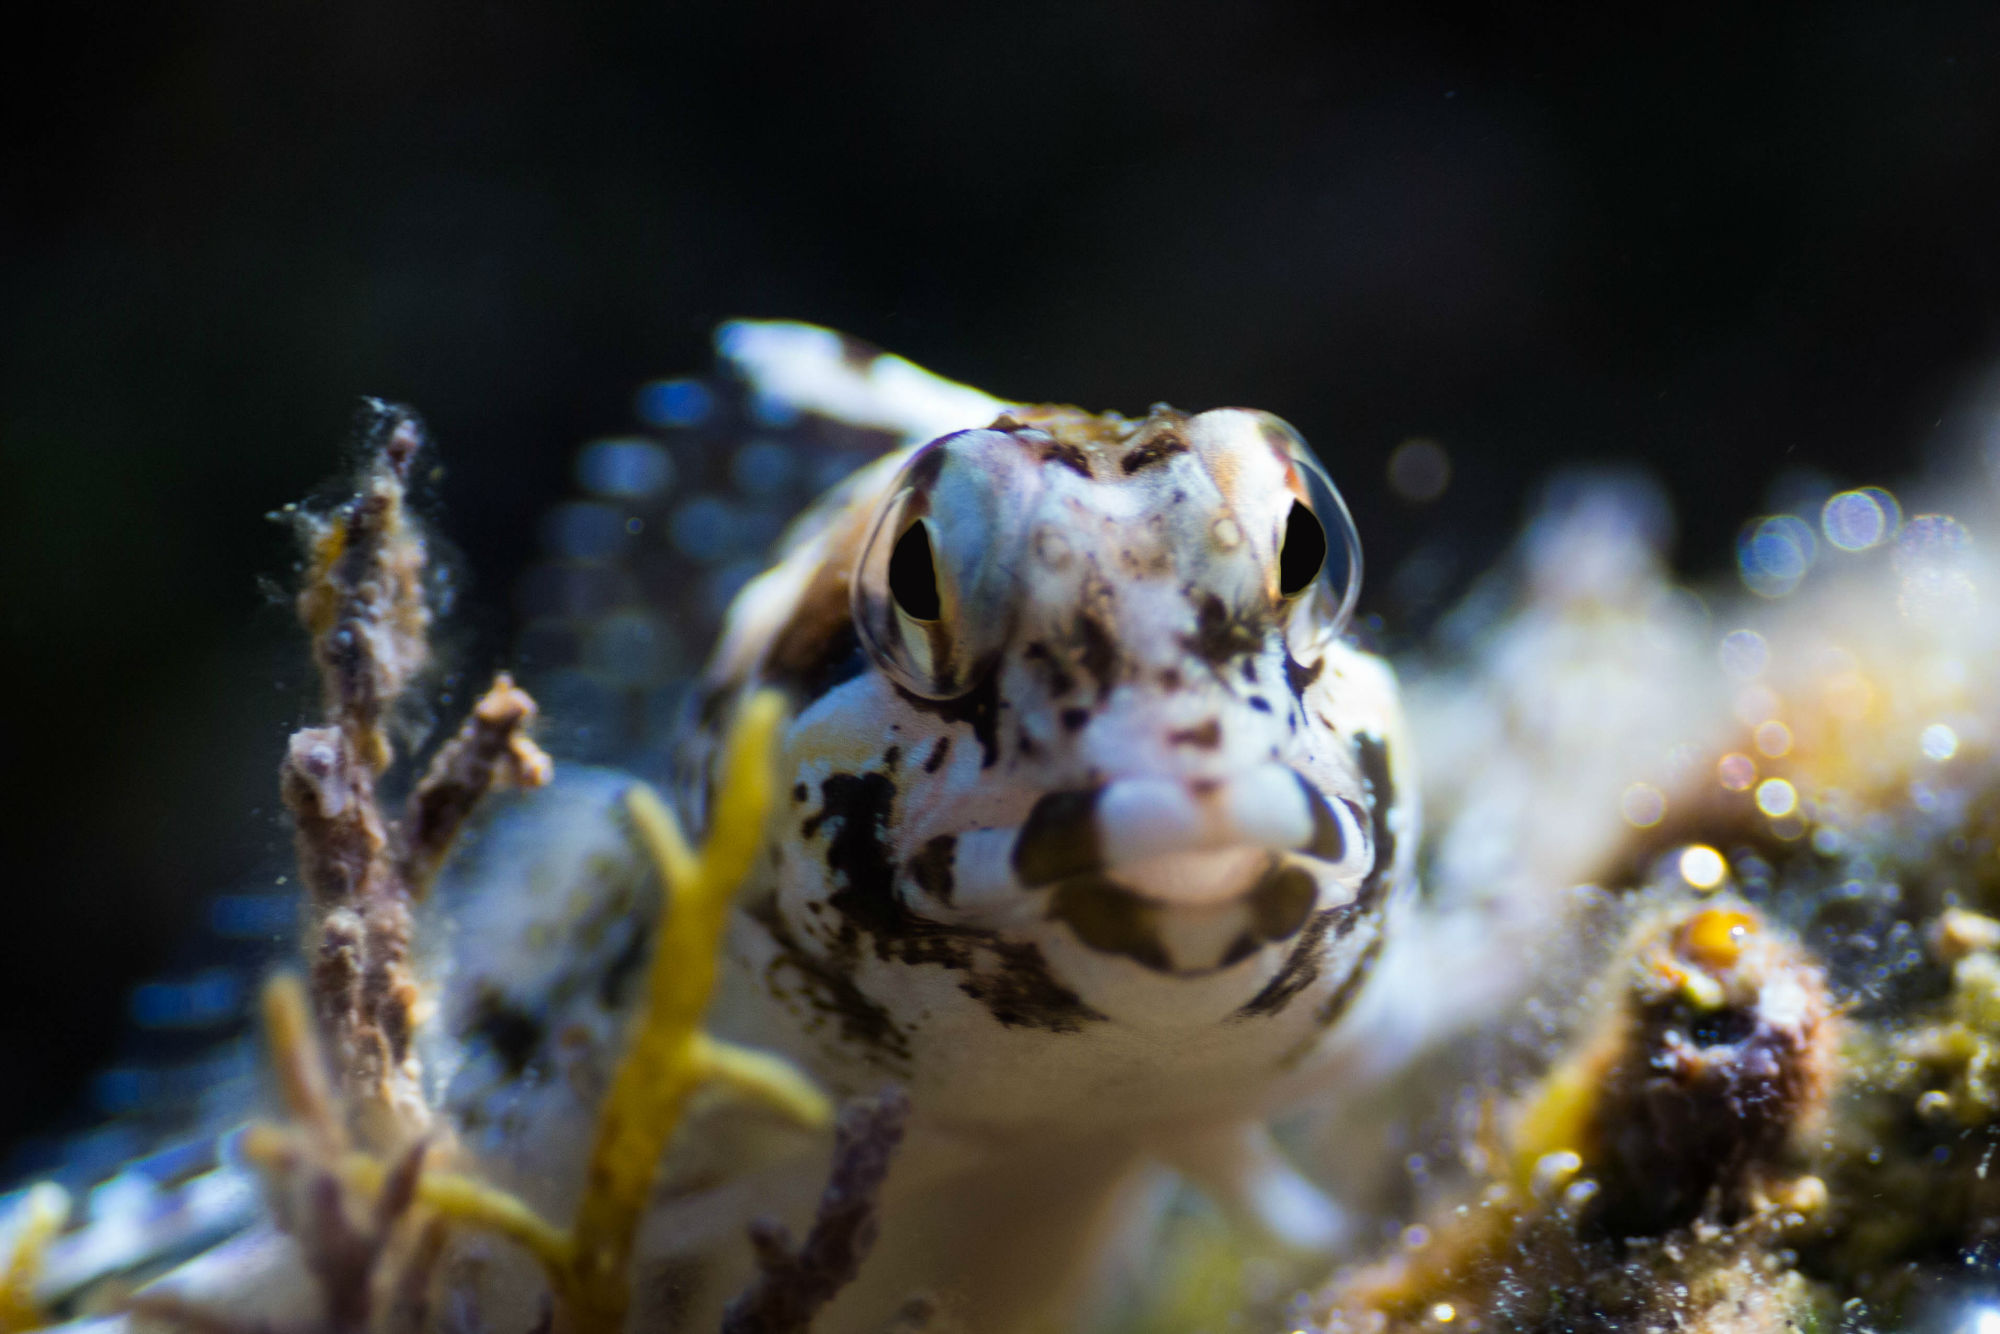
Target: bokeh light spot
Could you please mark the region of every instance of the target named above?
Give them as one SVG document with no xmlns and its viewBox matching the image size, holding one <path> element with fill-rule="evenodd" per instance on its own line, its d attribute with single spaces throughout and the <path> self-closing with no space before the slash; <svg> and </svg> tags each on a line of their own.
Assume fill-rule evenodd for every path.
<svg viewBox="0 0 2000 1334">
<path fill-rule="evenodd" d="M 1761 597 L 1778 598 L 1790 594 L 1805 577 L 1817 556 L 1817 541 L 1811 527 L 1794 515 L 1778 515 L 1752 521 L 1738 534 L 1737 553 L 1739 572 L 1746 586 Z"/>
<path fill-rule="evenodd" d="M 1769 647 L 1763 636 L 1755 631 L 1747 629 L 1738 629 L 1724 636 L 1719 649 L 1721 665 L 1727 674 L 1738 680 L 1750 680 L 1761 674 L 1769 662 Z"/>
<path fill-rule="evenodd" d="M 688 379 L 650 381 L 637 394 L 636 409 L 641 419 L 651 425 L 665 427 L 686 427 L 701 424 L 712 411 L 712 394 L 700 381 Z"/>
<path fill-rule="evenodd" d="M 1932 761 L 1941 762 L 1951 759 L 1958 749 L 1959 740 L 1955 731 L 1944 723 L 1935 723 L 1925 727 L 1920 736 L 1920 744 L 1923 754 Z"/>
<path fill-rule="evenodd" d="M 1757 785 L 1755 799 L 1759 809 L 1766 815 L 1775 819 L 1791 815 L 1796 811 L 1798 804 L 1797 791 L 1790 782 L 1781 778 L 1769 778 Z"/>
<path fill-rule="evenodd" d="M 1838 549 L 1851 552 L 1866 550 L 1880 544 L 1890 536 L 1892 529 L 1890 515 L 1879 498 L 1888 495 L 1875 487 L 1841 492 L 1829 498 L 1822 509 L 1821 530 L 1828 543 Z"/>
<path fill-rule="evenodd" d="M 1679 859 L 1678 870 L 1684 881 L 1697 890 L 1712 890 L 1721 884 L 1727 872 L 1726 862 L 1717 850 L 1707 845 L 1695 844 L 1684 848 Z"/>
<path fill-rule="evenodd" d="M 1417 503 L 1427 503 L 1440 497 L 1449 485 L 1452 471 L 1449 456 L 1440 443 L 1427 437 L 1413 437 L 1402 442 L 1392 451 L 1387 464 L 1388 485 L 1402 498 Z"/>
<path fill-rule="evenodd" d="M 1756 777 L 1756 766 L 1754 760 L 1747 754 L 1733 752 L 1722 757 L 1717 765 L 1718 780 L 1725 789 L 1732 791 L 1746 791 L 1754 784 Z"/>
<path fill-rule="evenodd" d="M 1627 787 L 1621 797 L 1621 812 L 1628 823 L 1639 828 L 1649 828 L 1659 823 L 1666 813 L 1666 802 L 1664 794 L 1657 788 L 1648 783 L 1636 782 Z"/>
<path fill-rule="evenodd" d="M 605 439 L 588 444 L 578 455 L 576 473 L 579 484 L 586 490 L 599 495 L 621 497 L 641 497 L 659 493 L 670 484 L 674 474 L 673 459 L 663 447 L 650 441 L 637 439 Z"/>
<path fill-rule="evenodd" d="M 1767 757 L 1780 757 L 1789 753 L 1792 748 L 1793 740 L 1791 731 L 1785 724 L 1776 720 L 1769 720 L 1755 728 L 1754 739 L 1757 750 Z"/>
</svg>

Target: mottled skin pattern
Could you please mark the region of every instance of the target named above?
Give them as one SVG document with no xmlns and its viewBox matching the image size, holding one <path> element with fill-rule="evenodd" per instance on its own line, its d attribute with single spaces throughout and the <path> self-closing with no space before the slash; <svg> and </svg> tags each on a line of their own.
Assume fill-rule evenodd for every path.
<svg viewBox="0 0 2000 1334">
<path fill-rule="evenodd" d="M 1262 1169 L 1239 1153 L 1206 1150 L 1313 1089 L 1320 1052 L 1367 976 L 1410 879 L 1415 817 L 1393 679 L 1384 664 L 1340 639 L 1359 569 L 1350 522 L 1297 436 L 1270 415 L 1230 409 L 1190 416 L 1161 407 L 1142 420 L 1030 407 L 884 460 L 857 475 L 800 522 L 772 568 L 740 596 L 708 676 L 681 800 L 700 819 L 714 734 L 744 690 L 777 685 L 796 710 L 782 742 L 783 792 L 763 869 L 746 891 L 730 954 L 736 973 L 721 1019 L 729 1034 L 785 1050 L 841 1094 L 904 1082 L 918 1116 L 898 1177 L 905 1198 L 947 1179 L 963 1206 L 968 1172 L 1057 1171 L 1069 1144 L 1091 1162 L 1152 1156 L 1212 1177 Z M 1295 503 L 1314 513 L 1332 551 L 1309 587 L 1285 557 Z M 961 1275 L 966 1248 L 915 1245 L 911 1273 Z M 887 1258 L 870 1266 L 885 1301 L 897 1292 Z M 929 562 L 898 558 L 913 523 Z M 1261 1185 L 1210 1181 L 1221 1194 L 1256 1195 Z M 994 1219 L 1035 1211 L 1010 1196 Z M 898 1249 L 893 1211 L 883 1248 Z"/>
</svg>

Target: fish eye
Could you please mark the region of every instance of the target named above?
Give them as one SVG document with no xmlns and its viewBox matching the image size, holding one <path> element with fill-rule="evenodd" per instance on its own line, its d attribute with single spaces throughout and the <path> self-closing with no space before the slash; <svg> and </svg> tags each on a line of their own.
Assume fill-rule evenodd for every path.
<svg viewBox="0 0 2000 1334">
<path fill-rule="evenodd" d="M 1277 430 L 1279 442 L 1298 473 L 1299 489 L 1291 498 L 1278 545 L 1278 592 L 1292 611 L 1296 628 L 1321 634 L 1341 632 L 1351 616 L 1360 592 L 1362 556 L 1358 532 L 1339 492 L 1310 448 L 1288 427 L 1273 418 L 1265 418 Z"/>
<path fill-rule="evenodd" d="M 994 431 L 969 431 L 942 438 L 917 452 L 888 486 L 857 559 L 851 586 L 851 612 L 857 637 L 875 666 L 901 689 L 925 699 L 942 700 L 963 696 L 994 665 L 1012 621 L 1014 556 L 1022 539 L 1020 529 L 1033 498 L 1019 469 L 1020 448 L 1012 438 Z"/>
<path fill-rule="evenodd" d="M 891 595 L 898 607 L 912 619 L 929 622 L 937 621 L 942 613 L 934 555 L 927 524 L 921 518 L 908 526 L 893 549 L 888 568 L 888 584 Z"/>
<path fill-rule="evenodd" d="M 1280 593 L 1287 601 L 1305 592 L 1325 564 L 1328 546 L 1324 527 L 1310 509 L 1295 499 L 1290 507 L 1280 551 Z"/>
</svg>

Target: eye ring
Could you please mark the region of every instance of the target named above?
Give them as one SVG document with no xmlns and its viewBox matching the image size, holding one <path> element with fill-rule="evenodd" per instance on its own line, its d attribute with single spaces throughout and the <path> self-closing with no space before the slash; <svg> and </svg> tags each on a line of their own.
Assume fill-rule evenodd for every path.
<svg viewBox="0 0 2000 1334">
<path fill-rule="evenodd" d="M 980 429 L 944 437 L 915 452 L 886 488 L 857 557 L 850 584 L 850 609 L 857 638 L 877 669 L 904 692 L 939 701 L 963 696 L 992 668 L 1011 628 L 1013 559 L 1033 496 L 1018 475 L 1019 445 L 1001 433 Z"/>
</svg>

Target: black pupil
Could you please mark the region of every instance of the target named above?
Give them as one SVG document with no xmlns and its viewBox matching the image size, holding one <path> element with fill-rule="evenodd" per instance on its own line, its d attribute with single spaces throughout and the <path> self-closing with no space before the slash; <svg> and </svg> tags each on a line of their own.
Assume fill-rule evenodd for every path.
<svg viewBox="0 0 2000 1334">
<path fill-rule="evenodd" d="M 912 523 L 899 539 L 891 555 L 888 574 L 890 592 L 899 607 L 913 619 L 924 621 L 937 620 L 942 612 L 928 530 L 923 522 Z"/>
<path fill-rule="evenodd" d="M 1327 553 L 1326 534 L 1319 520 L 1306 506 L 1295 500 L 1290 510 L 1280 554 L 1280 588 L 1282 595 L 1288 598 L 1295 596 L 1309 586 L 1324 564 Z"/>
</svg>

